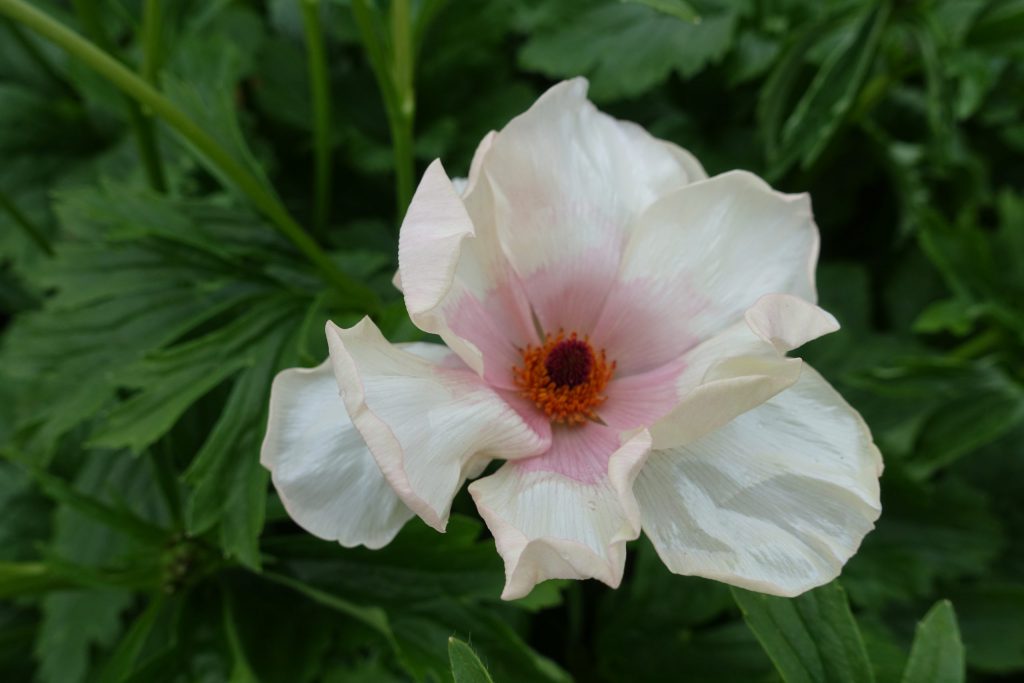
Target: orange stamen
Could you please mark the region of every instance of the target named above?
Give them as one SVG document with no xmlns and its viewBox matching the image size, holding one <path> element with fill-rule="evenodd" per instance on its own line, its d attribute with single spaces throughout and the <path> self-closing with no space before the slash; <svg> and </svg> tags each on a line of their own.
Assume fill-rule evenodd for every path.
<svg viewBox="0 0 1024 683">
<path fill-rule="evenodd" d="M 594 409 L 607 399 L 603 392 L 615 369 L 615 361 L 608 362 L 603 349 L 596 353 L 586 337 L 580 339 L 574 331 L 567 337 L 561 329 L 557 335 L 550 336 L 540 348 L 530 345 L 521 350 L 522 365 L 513 369 L 514 380 L 522 396 L 530 400 L 555 423 L 573 425 L 599 419 Z"/>
</svg>

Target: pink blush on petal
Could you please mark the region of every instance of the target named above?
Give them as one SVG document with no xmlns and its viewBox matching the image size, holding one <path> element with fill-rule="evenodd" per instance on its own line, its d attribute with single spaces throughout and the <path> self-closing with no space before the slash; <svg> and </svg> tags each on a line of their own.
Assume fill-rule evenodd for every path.
<svg viewBox="0 0 1024 683">
<path fill-rule="evenodd" d="M 686 281 L 679 279 L 667 282 L 645 278 L 614 284 L 590 339 L 594 346 L 605 350 L 609 359 L 616 361 L 618 377 L 649 373 L 676 361 L 702 340 L 689 330 L 691 320 L 710 305 L 710 301 Z"/>
<path fill-rule="evenodd" d="M 543 438 L 550 442 L 552 438 L 552 426 L 550 420 L 546 414 L 535 406 L 531 401 L 523 397 L 518 389 L 512 390 L 496 389 L 497 393 L 512 409 L 516 411 L 526 424 L 535 432 Z"/>
<path fill-rule="evenodd" d="M 542 455 L 515 461 L 515 466 L 523 468 L 526 472 L 553 472 L 585 484 L 595 484 L 607 478 L 609 457 L 622 445 L 617 431 L 596 423 L 588 423 L 584 425 L 567 427 L 556 425 L 552 427 L 552 444 L 550 450 Z"/>
<path fill-rule="evenodd" d="M 547 334 L 553 334 L 559 331 L 576 332 L 582 336 L 588 335 L 594 328 L 600 318 L 610 291 L 614 285 L 618 267 L 619 251 L 611 246 L 599 248 L 591 248 L 569 259 L 553 262 L 523 277 L 523 285 L 537 318 Z"/>
<path fill-rule="evenodd" d="M 607 399 L 597 411 L 601 419 L 609 426 L 618 430 L 626 430 L 638 427 L 648 427 L 672 410 L 679 402 L 677 379 L 687 365 L 681 357 L 656 368 L 646 372 L 613 379 L 609 384 L 606 390 Z"/>
<path fill-rule="evenodd" d="M 521 348 L 540 342 L 533 324 L 529 303 L 517 279 L 512 276 L 488 292 L 483 301 L 467 292 L 446 308 L 446 316 L 449 327 L 455 334 L 476 346 L 484 359 L 484 380 L 494 388 L 515 389 L 512 373 L 513 368 L 521 362 Z"/>
</svg>

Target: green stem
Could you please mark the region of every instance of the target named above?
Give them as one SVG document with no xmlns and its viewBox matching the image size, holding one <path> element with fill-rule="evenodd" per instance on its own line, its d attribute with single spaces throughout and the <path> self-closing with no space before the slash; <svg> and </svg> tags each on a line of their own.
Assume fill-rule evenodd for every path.
<svg viewBox="0 0 1024 683">
<path fill-rule="evenodd" d="M 400 95 L 405 94 L 411 95 L 413 83 L 413 52 L 411 19 L 408 0 L 392 0 L 390 7 L 390 19 L 391 41 L 393 56 L 393 77 L 396 89 Z M 400 99 L 400 103 L 403 111 L 408 109 L 410 113 L 414 104 L 411 100 L 407 102 Z"/>
<path fill-rule="evenodd" d="M 126 98 L 125 102 L 128 112 L 130 124 L 134 134 L 140 157 L 150 186 L 158 192 L 163 193 L 167 190 L 152 121 L 145 116 L 136 102 Z M 93 42 L 108 53 L 113 53 L 113 47 L 102 23 L 96 0 L 73 0 L 73 5 L 80 22 Z"/>
<path fill-rule="evenodd" d="M 156 141 L 156 137 L 152 119 L 148 118 L 137 104 L 129 101 L 129 115 L 132 127 L 136 138 L 141 160 L 150 186 L 155 191 L 162 194 L 166 192 L 167 188 L 161 160 Z"/>
<path fill-rule="evenodd" d="M 412 198 L 414 175 L 413 136 L 413 125 L 415 110 L 415 100 L 412 59 L 413 49 L 408 0 L 393 0 L 390 14 L 391 54 L 388 53 L 377 27 L 374 12 L 367 0 L 352 0 L 353 13 L 371 65 L 384 101 L 392 140 L 396 177 L 396 211 L 400 222 Z"/>
<path fill-rule="evenodd" d="M 160 0 L 146 0 L 143 10 L 141 34 L 143 45 L 143 54 L 140 72 L 143 79 L 155 87 L 159 87 L 158 76 L 161 64 L 161 25 Z"/>
<path fill-rule="evenodd" d="M 392 0 L 390 7 L 390 20 L 393 60 L 393 72 L 398 108 L 392 132 L 395 157 L 398 210 L 399 221 L 404 218 L 404 214 L 412 198 L 414 178 L 413 125 L 415 113 L 415 103 L 413 54 L 414 53 L 412 23 L 408 0 Z"/>
<path fill-rule="evenodd" d="M 314 162 L 314 227 L 315 233 L 321 236 L 326 234 L 330 208 L 331 154 L 329 133 L 330 129 L 330 93 L 323 34 L 320 24 L 320 0 L 300 0 L 306 38 L 313 114 Z"/>
<path fill-rule="evenodd" d="M 53 256 L 54 252 L 51 245 L 43 232 L 29 220 L 27 216 L 22 212 L 6 194 L 0 191 L 0 207 L 10 215 L 16 225 L 18 225 L 41 250 L 49 256 Z"/>
<path fill-rule="evenodd" d="M 274 194 L 212 137 L 169 100 L 130 70 L 88 41 L 22 0 L 0 0 L 0 12 L 53 42 L 84 63 L 162 119 L 224 173 L 283 234 L 291 240 L 341 293 L 363 299 L 366 309 L 377 310 L 380 302 L 373 291 L 348 277 L 339 268 L 291 216 Z"/>
</svg>

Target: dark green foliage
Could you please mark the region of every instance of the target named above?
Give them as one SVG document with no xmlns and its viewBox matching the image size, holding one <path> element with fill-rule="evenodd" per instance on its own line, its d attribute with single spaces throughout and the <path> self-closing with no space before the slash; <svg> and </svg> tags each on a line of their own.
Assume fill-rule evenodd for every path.
<svg viewBox="0 0 1024 683">
<path fill-rule="evenodd" d="M 834 681 L 900 683 L 1015 680 L 1024 674 L 1024 122 L 1024 4 L 1018 0 L 570 0 L 410 1 L 405 45 L 388 2 L 319 0 L 330 101 L 331 212 L 318 242 L 327 266 L 279 233 L 281 217 L 252 199 L 263 196 L 308 228 L 315 222 L 313 111 L 300 0 L 159 2 L 162 18 L 147 43 L 143 14 L 150 1 L 30 2 L 77 31 L 82 8 L 94 7 L 119 61 L 141 73 L 144 53 L 155 59 L 155 86 L 220 147 L 221 162 L 144 109 L 160 158 L 167 192 L 151 186 L 128 101 L 106 78 L 17 22 L 0 22 L 0 680 L 69 683 L 131 681 L 383 682 L 398 681 Z M 390 281 L 396 265 L 395 177 L 414 177 L 437 156 L 453 176 L 464 175 L 479 138 L 527 107 L 554 79 L 589 76 L 592 98 L 603 107 L 693 151 L 711 173 L 746 167 L 788 192 L 810 191 L 823 239 L 818 294 L 844 328 L 800 351 L 865 417 L 885 458 L 882 518 L 838 580 L 790 601 L 669 573 L 645 539 L 634 543 L 621 589 L 552 580 L 521 601 L 502 603 L 503 565 L 478 518 L 456 513 L 443 537 L 414 519 L 385 550 L 346 549 L 310 537 L 290 522 L 258 461 L 271 379 L 279 369 L 323 360 L 325 319 L 348 325 L 369 313 L 394 341 L 419 340 Z M 414 137 L 405 141 L 407 117 L 402 98 L 414 98 Z M 248 188 L 224 168 L 224 158 L 252 179 Z M 354 6 L 368 10 L 369 22 L 356 22 Z"/>
</svg>

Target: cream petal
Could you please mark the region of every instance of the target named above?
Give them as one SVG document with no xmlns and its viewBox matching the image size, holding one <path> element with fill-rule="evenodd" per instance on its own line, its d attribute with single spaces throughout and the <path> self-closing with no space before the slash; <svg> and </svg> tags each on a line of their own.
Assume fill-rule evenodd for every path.
<svg viewBox="0 0 1024 683">
<path fill-rule="evenodd" d="M 769 294 L 762 297 L 744 314 L 744 318 L 750 328 L 760 337 L 774 346 L 779 353 L 784 353 L 797 348 L 812 340 L 839 330 L 839 323 L 833 316 L 819 307 L 798 297 L 784 294 Z"/>
<path fill-rule="evenodd" d="M 745 314 L 742 320 L 687 352 L 678 364 L 679 372 L 674 378 L 675 404 L 650 427 L 655 447 L 659 449 L 689 443 L 725 424 L 738 415 L 759 405 L 796 382 L 800 375 L 801 360 L 787 357 L 783 353 L 822 335 L 839 328 L 833 316 L 813 304 L 789 295 L 768 295 L 758 300 Z M 620 397 L 609 387 L 608 421 L 617 424 L 612 413 L 620 404 L 629 400 L 629 396 Z M 662 389 L 650 388 L 645 401 L 652 403 L 665 393 Z M 629 404 L 619 410 L 628 412 Z"/>
<path fill-rule="evenodd" d="M 778 194 L 753 174 L 735 171 L 691 184 L 659 199 L 638 218 L 623 257 L 616 284 L 610 293 L 605 309 L 590 338 L 616 360 L 622 376 L 648 371 L 677 358 L 688 348 L 715 335 L 735 322 L 765 294 L 790 294 L 814 303 L 815 296 L 813 273 L 818 251 L 818 235 L 807 196 Z M 637 329 L 644 329 L 645 345 L 634 344 Z"/>
<path fill-rule="evenodd" d="M 495 137 L 481 164 L 482 177 L 487 179 L 493 201 L 470 212 L 475 222 L 494 219 L 496 231 L 510 262 L 520 278 L 541 325 L 548 331 L 560 329 L 584 331 L 594 328 L 635 218 L 657 199 L 703 176 L 703 170 L 693 157 L 676 146 L 656 139 L 636 124 L 619 121 L 598 110 L 586 97 L 587 80 L 579 78 L 553 85 L 528 111 L 512 120 Z"/>
<path fill-rule="evenodd" d="M 476 375 L 450 354 L 424 359 L 389 343 L 369 318 L 349 329 L 342 329 L 329 322 L 326 330 L 333 369 L 346 409 L 384 475 L 404 503 L 432 527 L 443 531 L 453 497 L 469 473 L 479 470 L 481 461 L 490 458 L 512 459 L 536 455 L 549 449 L 550 434 L 537 434 L 523 419 Z"/>
<path fill-rule="evenodd" d="M 495 473 L 472 483 L 469 489 L 481 514 L 495 538 L 497 548 L 505 563 L 506 582 L 502 598 L 515 599 L 528 595 L 537 583 L 553 578 L 596 578 L 613 587 L 621 582 L 625 560 L 625 544 L 639 535 L 639 507 L 632 493 L 634 479 L 649 453 L 650 436 L 642 430 L 621 435 L 595 424 L 561 432 L 555 439 L 550 455 L 541 456 L 545 462 L 538 464 L 535 459 L 507 463 Z M 606 459 L 606 468 L 598 478 L 570 467 L 568 474 L 547 467 L 558 460 L 558 452 L 565 451 L 571 458 L 584 459 L 583 454 L 572 451 L 605 449 L 605 453 L 590 453 L 586 456 Z"/>
<path fill-rule="evenodd" d="M 512 387 L 511 370 L 520 360 L 518 349 L 538 341 L 527 300 L 514 273 L 510 269 L 494 234 L 493 222 L 471 220 L 465 203 L 437 160 L 428 167 L 414 196 L 402 226 L 399 239 L 399 271 L 397 275 L 411 319 L 422 330 L 439 335 L 472 369 L 496 386 Z M 478 184 L 480 161 L 474 160 L 467 187 L 469 207 L 486 201 L 487 183 Z M 493 135 L 489 135 L 481 145 L 476 155 L 485 155 Z"/>
<path fill-rule="evenodd" d="M 692 153 L 671 141 L 659 140 L 674 157 L 687 174 L 688 180 L 691 183 L 707 179 L 708 175 L 702 165 Z"/>
<path fill-rule="evenodd" d="M 362 545 L 376 549 L 388 544 L 413 514 L 392 490 L 345 410 L 329 359 L 315 368 L 284 370 L 275 377 L 271 391 L 267 432 L 261 450 L 261 464 L 271 472 L 273 483 L 288 513 L 296 523 L 317 537 L 337 541 L 347 547 Z"/>
<path fill-rule="evenodd" d="M 552 87 L 525 113 L 511 121 L 502 131 L 486 135 L 475 154 L 465 186 L 456 187 L 436 160 L 426 171 L 409 208 L 399 239 L 399 273 L 394 281 L 403 290 L 412 321 L 423 330 L 439 335 L 459 356 L 493 386 L 513 390 L 512 369 L 521 361 L 519 349 L 539 342 L 535 318 L 544 330 L 592 330 L 604 305 L 634 219 L 655 200 L 707 175 L 692 155 L 673 144 L 657 140 L 635 124 L 618 121 L 598 111 L 586 98 L 587 81 L 578 78 Z"/>
<path fill-rule="evenodd" d="M 792 387 L 692 444 L 653 452 L 635 482 L 644 528 L 665 564 L 675 573 L 702 576 L 774 595 L 793 596 L 834 579 L 880 514 L 878 478 L 882 469 L 881 457 L 863 420 L 820 375 L 805 365 L 800 380 Z"/>
</svg>

